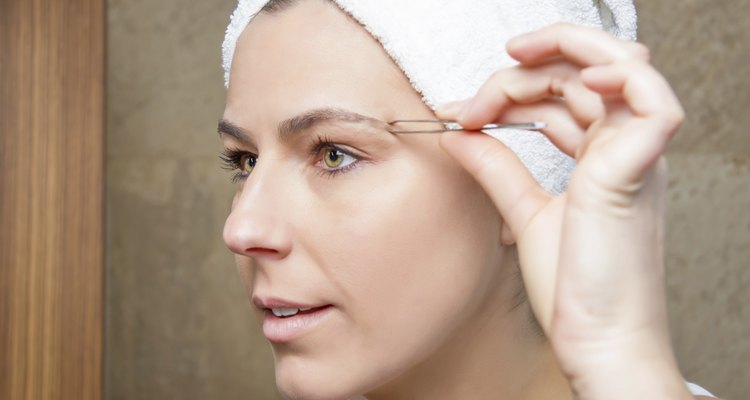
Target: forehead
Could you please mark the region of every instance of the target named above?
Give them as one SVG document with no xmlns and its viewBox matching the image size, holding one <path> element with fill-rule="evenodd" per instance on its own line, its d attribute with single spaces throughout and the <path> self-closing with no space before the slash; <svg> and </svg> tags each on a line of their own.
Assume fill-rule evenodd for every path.
<svg viewBox="0 0 750 400">
<path fill-rule="evenodd" d="M 226 111 L 224 117 L 240 123 L 272 123 L 310 109 L 325 107 L 340 107 L 387 119 L 400 108 L 426 108 L 399 68 L 389 57 L 377 41 L 359 24 L 332 3 L 318 0 L 306 0 L 275 14 L 261 13 L 253 19 L 238 40 L 232 64 Z"/>
</svg>

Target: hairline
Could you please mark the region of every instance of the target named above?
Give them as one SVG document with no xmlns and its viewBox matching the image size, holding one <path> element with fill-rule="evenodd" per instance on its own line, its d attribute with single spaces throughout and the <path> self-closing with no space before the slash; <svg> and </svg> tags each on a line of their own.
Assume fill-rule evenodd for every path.
<svg viewBox="0 0 750 400">
<path fill-rule="evenodd" d="M 292 6 L 299 2 L 301 0 L 270 0 L 260 9 L 259 13 L 271 14 L 275 14 L 287 9 Z"/>
</svg>

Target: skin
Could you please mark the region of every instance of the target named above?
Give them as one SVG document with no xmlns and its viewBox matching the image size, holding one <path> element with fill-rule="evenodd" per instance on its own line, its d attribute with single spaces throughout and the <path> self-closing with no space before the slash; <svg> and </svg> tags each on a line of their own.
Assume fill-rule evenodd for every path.
<svg viewBox="0 0 750 400">
<path fill-rule="evenodd" d="M 249 295 L 275 296 L 307 303 L 333 304 L 333 312 L 318 328 L 293 342 L 273 345 L 278 390 L 289 399 L 347 399 L 363 393 L 370 399 L 551 399 L 572 398 L 571 390 L 582 399 L 635 397 L 690 398 L 678 372 L 667 333 L 660 259 L 661 218 L 665 178 L 660 154 L 681 121 L 681 109 L 661 76 L 649 67 L 640 48 L 581 28 L 557 26 L 509 43 L 509 52 L 530 67 L 495 74 L 472 101 L 450 104 L 439 111 L 440 117 L 457 117 L 466 128 L 517 118 L 549 121 L 548 135 L 566 151 L 577 155 L 580 163 L 567 194 L 554 200 L 542 193 L 512 153 L 491 137 L 469 132 L 437 135 L 393 135 L 374 124 L 328 121 L 300 132 L 290 141 L 281 141 L 276 132 L 281 121 L 324 106 L 349 110 L 384 121 L 402 118 L 436 118 L 394 63 L 365 30 L 336 7 L 324 1 L 305 1 L 275 15 L 259 14 L 243 32 L 235 51 L 224 119 L 236 129 L 221 134 L 225 147 L 258 156 L 256 166 L 241 179 L 224 232 L 225 243 L 236 254 L 238 269 Z M 320 135 L 360 159 L 343 173 L 326 177 L 325 150 L 312 155 L 309 148 Z M 533 332 L 528 303 L 516 304 L 520 284 L 513 259 L 516 242 L 531 303 L 550 341 Z M 546 60 L 560 55 L 550 43 L 560 40 L 584 45 L 577 54 L 562 54 L 585 64 L 615 66 L 581 72 L 579 67 L 563 60 L 551 67 Z M 547 100 L 549 86 L 534 84 L 546 75 L 563 84 L 570 109 Z M 633 113 L 629 108 L 643 96 L 654 96 L 661 109 Z M 637 79 L 631 94 L 617 98 L 628 79 Z M 622 135 L 637 128 L 638 135 Z M 643 393 L 632 392 L 641 383 Z"/>
</svg>

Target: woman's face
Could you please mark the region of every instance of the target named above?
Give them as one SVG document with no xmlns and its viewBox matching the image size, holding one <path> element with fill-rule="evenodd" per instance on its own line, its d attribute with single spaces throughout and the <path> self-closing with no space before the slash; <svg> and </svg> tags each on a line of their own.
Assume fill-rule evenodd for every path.
<svg viewBox="0 0 750 400">
<path fill-rule="evenodd" d="M 245 165 L 224 231 L 225 244 L 237 255 L 238 268 L 248 292 L 256 302 L 265 333 L 273 345 L 278 389 L 291 398 L 342 398 L 372 390 L 422 363 L 470 326 L 507 278 L 508 270 L 499 267 L 509 256 L 500 243 L 501 220 L 488 198 L 475 181 L 439 147 L 437 134 L 393 135 L 372 121 L 339 114 L 343 111 L 382 120 L 436 118 L 381 47 L 359 24 L 328 2 L 305 1 L 277 14 L 259 14 L 246 28 L 235 51 L 221 137 L 226 148 L 235 152 L 232 162 Z M 320 307 L 291 317 L 276 317 L 264 307 L 283 304 Z"/>
</svg>

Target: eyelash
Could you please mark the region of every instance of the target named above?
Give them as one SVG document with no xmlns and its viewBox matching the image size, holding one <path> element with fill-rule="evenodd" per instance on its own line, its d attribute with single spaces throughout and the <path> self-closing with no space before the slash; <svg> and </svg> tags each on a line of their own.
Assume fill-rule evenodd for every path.
<svg viewBox="0 0 750 400">
<path fill-rule="evenodd" d="M 221 153 L 220 158 L 222 164 L 221 168 L 230 171 L 237 171 L 231 178 L 232 183 L 236 183 L 246 177 L 242 170 L 243 167 L 242 162 L 242 158 L 247 155 L 251 155 L 252 154 L 235 148 L 233 149 L 228 148 Z"/>
<path fill-rule="evenodd" d="M 336 150 L 357 160 L 341 168 L 332 169 L 318 168 L 317 172 L 321 177 L 332 178 L 340 174 L 348 172 L 353 169 L 358 167 L 362 158 L 351 152 L 344 149 L 337 145 L 326 136 L 318 136 L 310 147 L 309 156 L 317 158 L 323 150 Z M 255 157 L 257 160 L 257 155 L 234 148 L 235 149 L 225 149 L 220 156 L 222 163 L 222 168 L 232 171 L 240 170 L 233 175 L 231 179 L 234 184 L 244 179 L 248 176 L 242 170 L 243 157 L 248 156 Z"/>
</svg>

